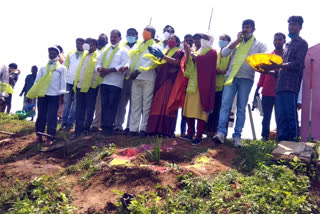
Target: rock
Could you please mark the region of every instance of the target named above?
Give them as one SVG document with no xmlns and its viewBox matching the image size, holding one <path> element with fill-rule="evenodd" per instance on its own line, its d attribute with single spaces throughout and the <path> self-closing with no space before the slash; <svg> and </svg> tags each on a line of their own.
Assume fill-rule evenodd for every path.
<svg viewBox="0 0 320 214">
<path fill-rule="evenodd" d="M 311 161 L 314 150 L 313 149 L 315 145 L 315 143 L 311 143 L 307 142 L 308 143 L 301 142 L 283 141 L 282 140 L 272 152 L 272 154 L 276 160 L 283 159 L 292 159 L 296 157 L 308 163 L 312 162 Z"/>
</svg>

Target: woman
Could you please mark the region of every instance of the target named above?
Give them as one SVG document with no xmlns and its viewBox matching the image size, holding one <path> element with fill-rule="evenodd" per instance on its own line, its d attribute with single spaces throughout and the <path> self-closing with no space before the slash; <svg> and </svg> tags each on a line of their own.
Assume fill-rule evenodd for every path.
<svg viewBox="0 0 320 214">
<path fill-rule="evenodd" d="M 175 131 L 177 113 L 178 109 L 171 109 L 168 112 L 168 104 L 169 100 L 178 72 L 180 69 L 180 61 L 183 56 L 183 52 L 179 49 L 180 43 L 180 39 L 175 35 L 171 35 L 168 41 L 168 45 L 169 49 L 165 50 L 163 54 L 157 49 L 156 53 L 152 52 L 156 57 L 160 57 L 161 59 L 159 64 L 161 64 L 157 69 L 157 77 L 155 83 L 154 96 L 149 116 L 147 128 L 148 133 L 161 135 L 166 137 L 170 137 L 174 136 L 174 129 Z"/>
</svg>

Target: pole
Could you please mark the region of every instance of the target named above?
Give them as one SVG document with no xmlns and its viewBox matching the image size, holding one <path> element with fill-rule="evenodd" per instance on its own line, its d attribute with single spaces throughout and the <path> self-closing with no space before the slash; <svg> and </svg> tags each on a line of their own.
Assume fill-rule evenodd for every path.
<svg viewBox="0 0 320 214">
<path fill-rule="evenodd" d="M 210 17 L 209 22 L 208 29 L 208 33 L 210 30 L 211 23 L 213 12 L 213 8 L 212 8 Z"/>
<path fill-rule="evenodd" d="M 152 17 L 150 17 L 150 20 L 149 25 L 151 25 L 152 21 Z"/>
<path fill-rule="evenodd" d="M 250 121 L 251 127 L 253 138 L 253 140 L 257 140 L 256 139 L 255 129 L 252 116 L 251 108 L 250 104 L 248 104 L 248 108 Z"/>
<path fill-rule="evenodd" d="M 310 96 L 309 105 L 310 103 L 309 110 L 309 120 L 308 124 L 309 128 L 309 134 L 308 141 L 311 142 L 312 140 L 312 96 L 313 80 L 314 64 L 314 59 L 311 59 L 311 69 L 310 86 Z"/>
</svg>

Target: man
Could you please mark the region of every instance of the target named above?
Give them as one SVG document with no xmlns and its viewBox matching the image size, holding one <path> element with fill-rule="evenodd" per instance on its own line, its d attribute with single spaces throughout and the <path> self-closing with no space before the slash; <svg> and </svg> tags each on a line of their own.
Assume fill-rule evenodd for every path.
<svg viewBox="0 0 320 214">
<path fill-rule="evenodd" d="M 117 112 L 115 119 L 115 127 L 114 132 L 119 134 L 122 130 L 122 125 L 124 121 L 126 113 L 126 109 L 127 105 L 130 100 L 131 94 L 132 80 L 125 78 L 123 84 L 123 88 L 122 88 L 119 102 Z M 133 28 L 129 28 L 127 31 L 127 42 L 122 45 L 129 54 L 131 50 L 133 50 L 137 49 L 137 48 L 140 43 L 141 42 L 137 41 L 138 38 L 138 34 L 137 30 Z M 125 133 L 129 133 L 129 126 L 131 107 L 131 103 L 130 101 L 127 123 L 125 131 Z"/>
<path fill-rule="evenodd" d="M 187 122 L 186 117 L 183 116 L 183 109 L 181 110 L 181 114 L 180 131 L 181 137 L 184 137 L 186 134 L 186 130 Z M 186 34 L 184 37 L 184 43 L 187 43 L 192 49 L 194 42 L 194 40 L 192 35 L 190 34 Z M 184 88 L 186 88 L 188 83 L 188 78 L 184 77 Z M 186 55 L 185 57 L 184 55 L 183 60 L 181 60 L 182 66 L 181 66 L 183 69 L 182 69 L 184 72 L 184 64 L 185 59 Z"/>
<path fill-rule="evenodd" d="M 238 33 L 236 40 L 222 50 L 222 56 L 226 57 L 233 53 L 230 65 L 226 75 L 226 80 L 224 86 L 222 97 L 222 101 L 218 124 L 217 133 L 213 138 L 214 141 L 218 143 L 224 143 L 227 132 L 227 125 L 229 118 L 230 110 L 236 94 L 237 94 L 237 118 L 233 138 L 233 142 L 236 147 L 242 147 L 241 139 L 241 135 L 245 120 L 246 106 L 248 101 L 248 97 L 253 84 L 255 72 L 246 62 L 247 56 L 257 53 L 265 53 L 267 49 L 265 45 L 254 38 L 253 33 L 255 30 L 255 25 L 254 20 L 248 19 L 243 21 L 242 26 L 242 31 Z"/>
<path fill-rule="evenodd" d="M 68 93 L 64 95 L 64 99 L 62 124 L 60 130 L 70 130 L 73 128 L 75 117 L 76 104 L 75 95 L 74 90 L 73 92 L 74 82 L 75 78 L 78 67 L 83 54 L 83 49 L 84 39 L 82 38 L 77 38 L 76 41 L 76 50 L 69 52 L 64 63 L 65 66 L 67 70 L 66 77 L 66 89 Z"/>
<path fill-rule="evenodd" d="M 261 135 L 263 140 L 268 140 L 270 132 L 270 124 L 273 107 L 275 104 L 275 92 L 277 80 L 274 75 L 270 75 L 262 73 L 261 72 L 259 81 L 257 85 L 257 88 L 255 92 L 255 96 L 259 96 L 259 90 L 262 86 L 262 106 L 263 112 L 262 129 L 262 133 Z M 276 33 L 274 36 L 274 40 L 273 42 L 275 49 L 272 53 L 278 55 L 282 57 L 284 51 L 283 46 L 285 44 L 286 40 L 286 36 L 282 33 Z"/>
<path fill-rule="evenodd" d="M 305 57 L 308 49 L 308 43 L 299 36 L 304 21 L 301 16 L 291 16 L 288 20 L 289 37 L 292 39 L 286 45 L 283 56 L 283 63 L 279 65 L 274 64 L 262 66 L 266 71 L 277 69 L 280 69 L 278 73 L 278 79 L 276 87 L 276 105 L 277 129 L 277 141 L 299 141 L 299 128 L 297 114 L 297 99 L 301 84 L 303 73 Z"/>
<path fill-rule="evenodd" d="M 149 58 L 143 57 L 147 52 L 149 54 L 148 47 L 159 49 L 160 47 L 155 43 L 154 38 L 156 31 L 152 26 L 147 26 L 143 32 L 143 41 L 133 53 L 131 54 L 129 62 L 129 66 L 126 66 L 123 70 L 125 71 L 129 69 L 130 74 L 129 78 L 132 80 L 131 103 L 131 111 L 129 127 L 131 136 L 136 135 L 138 131 L 141 138 L 146 136 L 146 129 L 150 110 L 153 97 L 154 85 L 156 74 L 154 68 L 154 63 Z"/>
<path fill-rule="evenodd" d="M 102 53 L 99 57 L 97 63 L 96 69 L 99 73 L 101 79 L 98 81 L 101 82 L 100 88 L 101 98 L 101 126 L 103 135 L 108 136 L 112 135 L 112 131 L 114 127 L 114 122 L 121 93 L 121 89 L 123 86 L 124 77 L 120 68 L 124 67 L 128 62 L 129 59 L 127 51 L 120 45 L 121 38 L 121 34 L 119 30 L 111 30 L 110 36 L 111 46 Z"/>
<path fill-rule="evenodd" d="M 94 132 L 98 132 L 101 127 L 101 96 L 100 89 L 99 87 L 98 92 L 95 107 L 95 115 L 94 119 L 92 123 L 91 131 Z M 98 42 L 98 51 L 100 55 L 103 51 L 104 51 L 108 43 L 108 38 L 106 34 L 102 33 L 99 35 Z"/>
<path fill-rule="evenodd" d="M 99 51 L 99 53 L 102 53 L 105 49 L 108 43 L 108 36 L 106 34 L 102 33 L 99 35 L 98 41 L 98 45 L 97 47 Z"/>
<path fill-rule="evenodd" d="M 55 46 L 48 48 L 49 56 L 49 60 L 48 64 L 40 69 L 38 73 L 34 84 L 25 97 L 33 99 L 38 97 L 37 108 L 38 106 L 38 114 L 35 126 L 36 126 L 36 132 L 43 132 L 47 129 L 47 134 L 54 136 L 56 134 L 57 120 L 57 115 L 59 104 L 59 96 L 65 92 L 66 86 L 65 78 L 66 68 L 58 62 L 59 56 L 59 49 Z M 52 145 L 54 141 L 50 141 L 47 145 L 48 146 Z M 41 135 L 38 135 L 38 140 L 42 141 Z"/>
<path fill-rule="evenodd" d="M 221 106 L 222 99 L 222 95 L 223 87 L 225 79 L 225 75 L 230 63 L 230 61 L 231 55 L 230 55 L 226 57 L 222 57 L 221 53 L 222 49 L 226 47 L 231 41 L 230 35 L 224 34 L 220 36 L 219 41 L 220 52 L 218 53 L 217 60 L 216 84 L 215 97 L 215 105 L 212 113 L 209 114 L 208 123 L 207 122 L 206 132 L 209 137 L 213 137 L 214 134 L 216 134 L 219 118 L 219 114 Z"/>
<path fill-rule="evenodd" d="M 184 75 L 189 78 L 188 85 L 186 91 L 186 96 L 184 106 L 183 115 L 187 118 L 187 122 L 188 126 L 187 135 L 183 138 L 192 141 L 192 145 L 198 145 L 202 140 L 202 136 L 206 123 L 208 119 L 208 113 L 213 110 L 214 106 L 215 92 L 216 66 L 217 60 L 217 55 L 216 50 L 212 49 L 213 41 L 213 37 L 208 34 L 203 34 L 201 41 L 201 47 L 198 55 L 191 54 L 191 49 L 187 43 L 184 44 L 184 48 L 186 55 L 186 68 Z M 197 121 L 197 127 L 196 138 L 192 139 L 195 133 L 195 118 Z"/>
<path fill-rule="evenodd" d="M 193 36 L 194 45 L 192 49 L 193 52 L 197 52 L 201 47 L 201 41 L 202 35 L 198 33 L 197 33 L 194 35 Z"/>
<path fill-rule="evenodd" d="M 98 54 L 97 47 L 98 43 L 96 39 L 92 38 L 87 38 L 83 46 L 84 52 L 80 61 L 76 74 L 74 82 L 73 89 L 76 94 L 76 110 L 75 115 L 76 119 L 75 128 L 75 133 L 72 138 L 78 137 L 80 135 L 87 135 L 90 130 L 90 128 L 93 118 L 97 94 L 98 93 L 97 80 L 98 74 L 95 70 Z"/>
<path fill-rule="evenodd" d="M 19 96 L 20 96 L 24 95 L 23 108 L 24 109 L 27 104 L 27 100 L 26 96 L 29 90 L 30 90 L 34 83 L 37 75 L 38 69 L 38 67 L 34 65 L 31 69 L 31 74 L 27 75 L 24 86 Z M 32 99 L 31 102 L 32 104 L 36 104 L 36 99 Z M 32 119 L 33 121 L 33 116 Z"/>
<path fill-rule="evenodd" d="M 157 44 L 161 45 L 160 46 L 160 50 L 164 50 L 168 49 L 168 45 L 167 42 L 171 35 L 175 33 L 175 31 L 173 27 L 169 25 L 166 25 L 163 30 L 163 40 Z"/>
<path fill-rule="evenodd" d="M 7 66 L 6 65 L 2 65 L 0 69 L 0 112 L 4 112 L 5 110 L 5 98 L 9 96 L 10 93 L 13 93 L 13 91 L 10 85 L 9 84 L 9 70 Z"/>
<path fill-rule="evenodd" d="M 12 88 L 13 89 L 15 85 L 18 80 L 18 78 L 20 74 L 20 70 L 18 70 L 18 67 L 16 63 L 12 63 L 10 64 L 9 65 L 9 84 Z M 9 96 L 5 98 L 5 103 L 6 113 L 8 113 L 9 114 L 11 109 L 12 95 L 13 94 L 9 94 Z"/>
</svg>

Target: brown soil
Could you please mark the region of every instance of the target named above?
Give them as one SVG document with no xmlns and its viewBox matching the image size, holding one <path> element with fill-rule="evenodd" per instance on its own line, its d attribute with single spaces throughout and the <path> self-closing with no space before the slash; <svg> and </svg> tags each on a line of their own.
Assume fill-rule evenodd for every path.
<svg viewBox="0 0 320 214">
<path fill-rule="evenodd" d="M 114 136 L 110 137 L 100 137 L 95 135 L 84 137 L 73 142 L 68 142 L 68 146 L 51 152 L 40 152 L 42 145 L 36 141 L 36 136 L 34 134 L 15 138 L 0 137 L 0 182 L 5 185 L 9 178 L 27 181 L 42 175 L 56 175 L 65 188 L 69 190 L 74 199 L 73 203 L 78 209 L 77 213 L 92 213 L 107 209 L 112 212 L 115 203 L 119 197 L 114 190 L 135 195 L 144 194 L 150 191 L 158 191 L 155 187 L 158 183 L 164 188 L 169 186 L 173 191 L 177 191 L 179 187 L 177 176 L 191 172 L 195 175 L 203 176 L 207 177 L 212 176 L 219 172 L 230 169 L 237 155 L 237 150 L 229 145 L 218 145 L 208 140 L 204 140 L 199 146 L 192 146 L 190 142 L 185 141 L 178 138 L 165 139 L 162 141 L 161 160 L 159 163 L 149 161 L 144 149 L 152 149 L 155 144 L 155 139 L 151 137 L 141 139 L 137 137 Z M 116 144 L 116 153 L 111 156 L 103 159 L 104 164 L 101 167 L 85 184 L 80 184 L 79 179 L 83 176 L 82 172 L 70 175 L 62 172 L 69 166 L 75 164 L 93 150 L 91 146 L 107 146 L 112 143 Z M 110 166 L 113 158 L 130 161 L 131 166 L 119 165 Z M 205 161 L 199 161 L 202 157 Z"/>
</svg>

